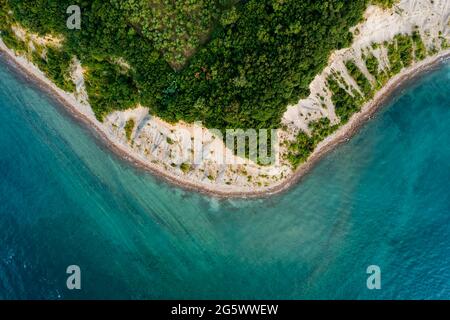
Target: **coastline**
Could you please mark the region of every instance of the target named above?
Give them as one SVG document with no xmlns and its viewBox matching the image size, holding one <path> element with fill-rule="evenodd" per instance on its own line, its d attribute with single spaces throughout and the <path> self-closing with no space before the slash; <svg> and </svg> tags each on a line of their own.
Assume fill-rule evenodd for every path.
<svg viewBox="0 0 450 320">
<path fill-rule="evenodd" d="M 403 70 L 397 75 L 392 78 L 375 94 L 374 98 L 363 106 L 360 111 L 352 116 L 349 122 L 341 127 L 334 133 L 321 142 L 310 156 L 306 162 L 301 165 L 290 175 L 276 184 L 257 191 L 251 191 L 233 190 L 233 185 L 226 189 L 222 188 L 210 188 L 163 170 L 142 159 L 115 139 L 101 126 L 87 107 L 82 105 L 71 95 L 58 88 L 41 72 L 24 58 L 17 56 L 0 41 L 0 58 L 10 65 L 27 80 L 35 84 L 65 109 L 74 118 L 83 123 L 97 135 L 105 146 L 123 159 L 135 166 L 148 172 L 160 179 L 183 189 L 197 192 L 203 194 L 220 198 L 263 198 L 287 191 L 304 177 L 327 154 L 341 144 L 346 142 L 381 108 L 387 103 L 400 88 L 411 80 L 444 63 L 450 58 L 450 50 L 446 50 L 417 63 L 410 67 Z"/>
<path fill-rule="evenodd" d="M 299 166 L 292 176 L 285 181 L 286 185 L 283 189 L 287 189 L 298 182 L 326 155 L 340 145 L 347 142 L 369 121 L 374 117 L 379 110 L 388 105 L 391 99 L 405 86 L 410 82 L 437 68 L 450 60 L 450 50 L 445 50 L 435 55 L 431 56 L 420 62 L 410 67 L 403 70 L 398 74 L 389 80 L 375 95 L 371 100 L 364 104 L 360 111 L 352 116 L 348 122 L 320 143 L 310 156 L 306 162 Z"/>
</svg>

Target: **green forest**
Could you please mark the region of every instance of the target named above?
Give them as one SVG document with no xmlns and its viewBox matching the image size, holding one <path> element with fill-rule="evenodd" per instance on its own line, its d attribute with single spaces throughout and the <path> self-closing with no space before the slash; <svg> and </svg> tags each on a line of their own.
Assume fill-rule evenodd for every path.
<svg viewBox="0 0 450 320">
<path fill-rule="evenodd" d="M 10 48 L 26 53 L 29 47 L 15 36 L 10 26 L 17 24 L 41 36 L 51 35 L 64 38 L 61 47 L 47 47 L 44 56 L 40 47 L 31 53 L 31 58 L 58 86 L 67 91 L 76 90 L 68 74 L 73 56 L 78 57 L 85 70 L 86 86 L 91 106 L 100 122 L 111 111 L 128 109 L 140 104 L 149 108 L 150 112 L 171 123 L 182 120 L 187 122 L 202 121 L 206 127 L 220 129 L 272 129 L 281 127 L 281 118 L 288 105 L 296 103 L 309 95 L 309 85 L 314 77 L 323 70 L 332 51 L 349 46 L 352 40 L 350 28 L 362 20 L 363 13 L 370 3 L 390 8 L 396 0 L 304 0 L 80 0 L 29 0 L 0 0 L 1 37 Z M 379 62 L 368 49 L 361 57 L 375 80 L 368 80 L 353 60 L 346 61 L 347 72 L 355 79 L 360 91 L 349 87 L 339 73 L 331 74 L 327 81 L 340 124 L 333 124 L 326 118 L 310 123 L 311 134 L 300 132 L 295 141 L 288 142 L 288 154 L 284 155 L 294 168 L 307 159 L 317 144 L 343 124 L 393 76 L 416 60 L 423 60 L 428 54 L 419 33 L 415 31 L 412 35 L 398 35 L 392 42 L 372 45 L 374 50 L 379 46 L 386 47 L 390 64 L 388 71 L 380 69 Z M 76 3 L 81 9 L 81 30 L 69 30 L 66 25 L 68 7 Z M 126 137 L 131 140 L 134 123 L 126 123 Z"/>
<path fill-rule="evenodd" d="M 294 0 L 251 0 L 247 1 L 229 0 L 76 0 L 0 0 L 2 19 L 7 22 L 2 26 L 2 34 L 8 36 L 8 25 L 16 22 L 35 33 L 63 35 L 65 39 L 60 59 L 54 59 L 57 67 L 46 66 L 53 70 L 65 68 L 61 64 L 67 61 L 67 56 L 76 55 L 88 71 L 86 77 L 90 102 L 99 120 L 111 111 L 126 109 L 139 102 L 155 114 L 170 122 L 182 120 L 189 122 L 202 121 L 208 127 L 220 128 L 277 128 L 287 105 L 309 95 L 308 86 L 314 76 L 323 69 L 332 50 L 348 46 L 352 39 L 349 28 L 359 22 L 369 1 L 321 0 L 300 1 Z M 74 4 L 81 6 L 82 22 L 80 30 L 70 30 L 66 27 L 67 7 Z M 126 72 L 115 62 L 121 57 L 131 66 Z M 68 88 L 61 75 L 58 84 Z"/>
</svg>

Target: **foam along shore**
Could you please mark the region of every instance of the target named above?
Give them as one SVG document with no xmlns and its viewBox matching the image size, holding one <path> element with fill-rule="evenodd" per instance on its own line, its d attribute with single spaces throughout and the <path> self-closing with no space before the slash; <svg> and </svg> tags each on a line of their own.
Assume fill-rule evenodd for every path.
<svg viewBox="0 0 450 320">
<path fill-rule="evenodd" d="M 262 197 L 285 191 L 307 173 L 320 158 L 337 145 L 346 141 L 385 101 L 401 84 L 440 63 L 450 56 L 450 50 L 439 49 L 434 54 L 401 70 L 398 74 L 392 76 L 358 112 L 352 115 L 348 122 L 318 144 L 308 159 L 295 170 L 285 161 L 278 165 L 268 166 L 260 166 L 246 159 L 237 159 L 242 162 L 237 166 L 228 165 L 220 166 L 209 159 L 185 172 L 180 165 L 173 165 L 171 157 L 166 156 L 181 148 L 181 144 L 174 143 L 169 137 L 179 129 L 193 130 L 193 125 L 181 123 L 171 125 L 149 114 L 148 109 L 141 106 L 126 111 L 114 112 L 106 116 L 102 123 L 97 120 L 89 104 L 84 84 L 83 69 L 79 61 L 75 59 L 75 65 L 72 76 L 77 88 L 76 94 L 65 92 L 59 88 L 42 72 L 24 56 L 17 55 L 0 40 L 0 49 L 8 60 L 30 80 L 34 81 L 65 107 L 74 117 L 86 123 L 88 128 L 92 128 L 106 145 L 131 163 L 183 188 L 221 197 Z M 310 122 L 325 117 L 333 123 L 339 123 L 332 100 L 332 95 L 327 86 L 327 76 L 336 71 L 340 73 L 348 86 L 358 90 L 358 86 L 345 69 L 345 60 L 354 59 L 360 66 L 365 64 L 361 59 L 362 53 L 370 47 L 372 53 L 376 52 L 381 67 L 388 68 L 386 48 L 373 50 L 372 45 L 390 41 L 398 34 L 411 34 L 415 26 L 422 35 L 428 35 L 425 40 L 427 47 L 435 46 L 435 40 L 440 38 L 448 23 L 449 5 L 442 9 L 438 3 L 432 4 L 424 0 L 411 1 L 403 0 L 395 8 L 385 11 L 373 6 L 369 7 L 365 16 L 365 21 L 355 27 L 354 34 L 358 33 L 352 46 L 332 53 L 327 67 L 318 75 L 310 85 L 311 95 L 294 106 L 289 106 L 283 117 L 283 123 L 289 128 L 281 130 L 278 135 L 282 142 L 294 140 L 296 134 L 301 131 L 308 132 Z M 218 148 L 225 148 L 220 139 L 213 139 L 207 129 L 201 129 L 209 135 L 209 140 L 205 145 L 205 153 L 211 153 Z M 16 35 L 25 39 L 26 31 L 15 25 Z M 126 127 L 131 118 L 136 124 L 133 130 L 127 134 Z M 323 104 L 327 107 L 322 106 L 318 96 L 326 92 Z M 366 78 L 371 78 L 369 72 L 363 68 Z M 39 37 L 32 36 L 33 41 L 40 41 Z M 307 115 L 313 109 L 313 115 Z M 440 19 L 435 18 L 440 13 Z"/>
<path fill-rule="evenodd" d="M 399 86 L 411 79 L 436 66 L 443 63 L 450 58 L 450 49 L 430 57 L 404 70 L 389 80 L 387 84 L 377 92 L 374 98 L 363 106 L 362 110 L 353 116 L 350 121 L 320 143 L 306 162 L 299 167 L 294 173 L 281 182 L 262 191 L 249 191 L 235 190 L 231 187 L 227 190 L 210 188 L 178 176 L 174 176 L 160 170 L 155 166 L 137 157 L 135 153 L 124 146 L 122 142 L 108 132 L 106 128 L 97 121 L 91 109 L 77 101 L 74 96 L 63 91 L 54 85 L 44 74 L 25 58 L 17 56 L 0 41 L 0 50 L 4 53 L 3 57 L 20 71 L 28 80 L 32 80 L 42 89 L 48 92 L 76 118 L 82 121 L 95 130 L 106 145 L 125 159 L 137 166 L 161 177 L 178 186 L 203 193 L 220 197 L 236 197 L 240 198 L 255 197 L 261 197 L 275 194 L 286 190 L 301 178 L 328 152 L 338 145 L 345 142 L 380 108 Z"/>
</svg>

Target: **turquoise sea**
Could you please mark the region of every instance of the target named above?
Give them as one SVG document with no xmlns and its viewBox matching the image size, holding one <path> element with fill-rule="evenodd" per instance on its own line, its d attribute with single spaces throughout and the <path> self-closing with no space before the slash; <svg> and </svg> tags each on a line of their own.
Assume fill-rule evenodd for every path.
<svg viewBox="0 0 450 320">
<path fill-rule="evenodd" d="M 86 126 L 77 122 L 47 95 L 28 82 L 0 58 L 0 299 L 73 299 L 84 298 L 164 299 L 180 298 L 207 299 L 450 299 L 450 63 L 446 64 L 414 81 L 395 95 L 384 109 L 350 141 L 329 154 L 297 185 L 287 192 L 267 199 L 251 200 L 218 200 L 176 188 L 126 163 L 110 152 Z M 66 267 L 80 265 L 82 290 L 69 291 L 66 287 Z M 381 290 L 368 290 L 366 269 L 370 264 L 381 267 Z"/>
</svg>

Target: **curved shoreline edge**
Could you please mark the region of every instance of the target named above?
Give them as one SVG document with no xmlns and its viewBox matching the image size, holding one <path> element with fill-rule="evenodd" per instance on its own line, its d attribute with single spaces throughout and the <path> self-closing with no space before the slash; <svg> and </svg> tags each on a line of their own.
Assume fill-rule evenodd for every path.
<svg viewBox="0 0 450 320">
<path fill-rule="evenodd" d="M 306 162 L 299 166 L 295 172 L 280 182 L 260 191 L 247 192 L 237 191 L 229 191 L 209 188 L 159 169 L 144 161 L 108 136 L 106 132 L 92 119 L 77 108 L 76 103 L 64 92 L 54 85 L 34 68 L 30 67 L 10 50 L 1 43 L 0 50 L 0 58 L 15 69 L 26 80 L 36 84 L 38 88 L 46 93 L 59 104 L 75 119 L 85 124 L 87 128 L 94 132 L 101 142 L 121 158 L 136 167 L 150 173 L 157 178 L 188 191 L 194 191 L 202 194 L 219 198 L 263 198 L 287 191 L 296 184 L 327 154 L 338 146 L 346 142 L 359 131 L 362 126 L 398 92 L 404 86 L 410 81 L 431 70 L 435 69 L 450 59 L 450 50 L 443 51 L 403 70 L 397 75 L 392 78 L 375 94 L 374 98 L 363 106 L 360 111 L 352 116 L 348 123 L 344 125 L 318 145 Z"/>
</svg>

